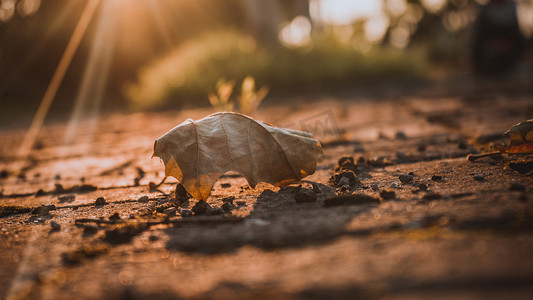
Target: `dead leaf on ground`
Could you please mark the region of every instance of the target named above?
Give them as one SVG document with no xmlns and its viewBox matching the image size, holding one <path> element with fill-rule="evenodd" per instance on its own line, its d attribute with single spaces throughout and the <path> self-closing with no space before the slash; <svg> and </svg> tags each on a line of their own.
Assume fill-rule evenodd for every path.
<svg viewBox="0 0 533 300">
<path fill-rule="evenodd" d="M 473 161 L 485 157 L 496 155 L 503 153 L 516 154 L 528 154 L 533 153 L 533 119 L 528 120 L 514 125 L 508 130 L 503 134 L 510 139 L 509 145 L 502 147 L 498 147 L 498 151 L 491 152 L 487 153 L 477 154 L 471 154 L 467 156 L 467 160 Z"/>
<path fill-rule="evenodd" d="M 228 171 L 234 171 L 243 175 L 252 187 L 261 181 L 277 185 L 283 185 L 303 178 L 315 172 L 318 157 L 322 152 L 322 148 L 319 142 L 311 137 L 310 133 L 289 129 L 277 128 L 255 120 L 244 115 L 233 113 L 217 113 L 197 121 L 189 119 L 174 128 L 155 141 L 153 155 L 161 158 L 165 165 L 165 177 L 172 176 L 182 183 L 189 193 L 196 199 L 205 200 L 209 197 L 213 185 L 220 176 Z"/>
</svg>

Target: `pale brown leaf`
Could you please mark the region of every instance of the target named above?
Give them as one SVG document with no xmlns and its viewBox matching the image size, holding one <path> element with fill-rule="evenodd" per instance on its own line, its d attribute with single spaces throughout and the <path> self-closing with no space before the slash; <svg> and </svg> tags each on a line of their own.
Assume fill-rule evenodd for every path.
<svg viewBox="0 0 533 300">
<path fill-rule="evenodd" d="M 244 176 L 252 188 L 261 181 L 277 185 L 281 185 L 295 181 L 314 173 L 318 157 L 322 152 L 321 144 L 308 133 L 295 130 L 278 128 L 262 123 L 244 115 L 233 113 L 217 113 L 197 121 L 189 119 L 174 128 L 155 141 L 154 148 L 154 156 L 160 157 L 165 165 L 165 176 L 172 176 L 179 180 L 193 197 L 202 201 L 209 197 L 212 186 L 221 175 L 228 171 L 235 171 Z"/>
</svg>

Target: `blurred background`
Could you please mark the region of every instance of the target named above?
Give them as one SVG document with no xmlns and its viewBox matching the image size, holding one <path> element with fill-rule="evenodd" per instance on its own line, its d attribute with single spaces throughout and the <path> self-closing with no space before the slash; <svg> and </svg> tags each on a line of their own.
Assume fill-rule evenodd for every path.
<svg viewBox="0 0 533 300">
<path fill-rule="evenodd" d="M 533 30 L 533 1 L 441 0 L 93 0 L 0 0 L 0 126 L 28 126 L 40 104 L 69 42 L 78 37 L 80 41 L 53 98 L 48 118 L 66 118 L 73 115 L 81 118 L 104 112 L 154 111 L 213 105 L 221 109 L 239 109 L 244 112 L 254 111 L 261 101 L 280 97 L 324 94 L 353 89 L 369 89 L 383 83 L 418 84 L 461 74 L 470 74 L 477 78 L 505 76 L 509 78 L 531 78 L 533 55 L 530 47 Z M 73 34 L 77 25 L 85 16 L 88 26 L 81 34 Z M 94 14 L 87 12 L 89 1 L 96 7 Z"/>
</svg>

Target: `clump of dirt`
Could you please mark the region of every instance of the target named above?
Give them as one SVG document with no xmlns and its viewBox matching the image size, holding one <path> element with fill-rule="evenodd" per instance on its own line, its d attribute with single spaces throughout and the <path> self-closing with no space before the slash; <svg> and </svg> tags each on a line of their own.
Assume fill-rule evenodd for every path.
<svg viewBox="0 0 533 300">
<path fill-rule="evenodd" d="M 381 201 L 378 199 L 371 196 L 364 194 L 358 193 L 356 194 L 352 194 L 338 195 L 328 198 L 324 202 L 324 206 L 327 207 L 345 205 L 351 205 L 374 204 L 379 204 Z"/>
<path fill-rule="evenodd" d="M 413 175 L 409 174 L 401 174 L 403 175 L 399 175 L 399 180 L 404 184 L 406 184 L 412 182 L 414 178 Z"/>
<path fill-rule="evenodd" d="M 104 237 L 104 241 L 105 241 L 111 244 L 120 244 L 129 242 L 135 236 L 139 234 L 148 229 L 148 225 L 144 223 L 136 222 L 129 222 L 125 223 L 121 223 L 113 225 L 106 229 Z"/>
<path fill-rule="evenodd" d="M 303 203 L 316 202 L 317 198 L 316 194 L 311 190 L 309 189 L 303 188 L 294 195 L 294 200 L 295 198 L 296 203 Z"/>
<path fill-rule="evenodd" d="M 433 175 L 431 178 L 432 181 L 442 181 L 443 179 L 444 178 L 440 175 Z"/>
<path fill-rule="evenodd" d="M 40 206 L 35 208 L 30 212 L 34 215 L 45 216 L 49 215 L 49 211 L 57 209 L 55 205 L 42 205 Z"/>
<path fill-rule="evenodd" d="M 396 198 L 396 193 L 393 191 L 386 190 L 382 190 L 380 193 L 380 197 L 384 200 L 388 200 Z"/>
<path fill-rule="evenodd" d="M 62 226 L 58 223 L 54 221 L 51 221 L 50 224 L 51 230 L 49 231 L 54 232 L 60 231 L 61 227 Z"/>
<path fill-rule="evenodd" d="M 4 217 L 14 215 L 28 213 L 30 212 L 34 209 L 30 207 L 21 206 L 9 205 L 0 205 L 0 217 Z"/>
<path fill-rule="evenodd" d="M 92 245 L 82 245 L 77 249 L 71 252 L 67 252 L 62 254 L 62 258 L 63 264 L 68 265 L 76 265 L 80 264 L 83 260 L 95 258 L 108 252 L 109 247 L 103 244 L 96 244 Z"/>
<path fill-rule="evenodd" d="M 337 167 L 335 169 L 334 173 L 330 179 L 331 184 L 338 188 L 347 187 L 351 188 L 355 186 L 359 181 L 356 174 L 356 167 L 354 163 L 353 157 L 344 156 L 339 159 Z"/>
<path fill-rule="evenodd" d="M 204 215 L 212 216 L 215 215 L 219 215 L 224 213 L 222 209 L 218 207 L 209 205 L 207 202 L 200 200 L 191 209 L 195 216 Z"/>
</svg>

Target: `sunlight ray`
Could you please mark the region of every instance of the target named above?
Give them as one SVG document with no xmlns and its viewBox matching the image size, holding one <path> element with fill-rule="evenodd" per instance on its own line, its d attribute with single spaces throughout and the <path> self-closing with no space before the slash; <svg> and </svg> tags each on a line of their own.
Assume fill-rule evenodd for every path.
<svg viewBox="0 0 533 300">
<path fill-rule="evenodd" d="M 19 149 L 18 148 L 17 156 L 22 164 L 24 164 L 33 146 L 43 124 L 44 120 L 55 97 L 67 70 L 78 47 L 99 4 L 100 0 L 89 0 L 86 5 L 63 54 L 39 106 L 37 111 Z"/>
<path fill-rule="evenodd" d="M 165 15 L 163 14 L 161 6 L 161 2 L 156 2 L 156 0 L 148 0 L 147 2 L 149 9 L 153 16 L 157 27 L 167 47 L 170 48 L 174 45 L 173 38 L 175 35 L 173 31 L 171 26 L 169 25 Z"/>
<path fill-rule="evenodd" d="M 103 3 L 101 16 L 99 17 L 95 32 L 91 43 L 91 47 L 88 60 L 83 74 L 82 81 L 75 102 L 74 109 L 67 127 L 64 144 L 69 144 L 73 142 L 75 138 L 80 136 L 78 131 L 80 123 L 83 119 L 87 119 L 88 124 L 84 124 L 84 134 L 82 134 L 84 146 L 87 150 L 91 142 L 98 119 L 101 103 L 103 99 L 112 59 L 115 39 L 116 18 L 113 16 L 116 11 L 116 2 L 112 1 L 107 1 Z"/>
</svg>

